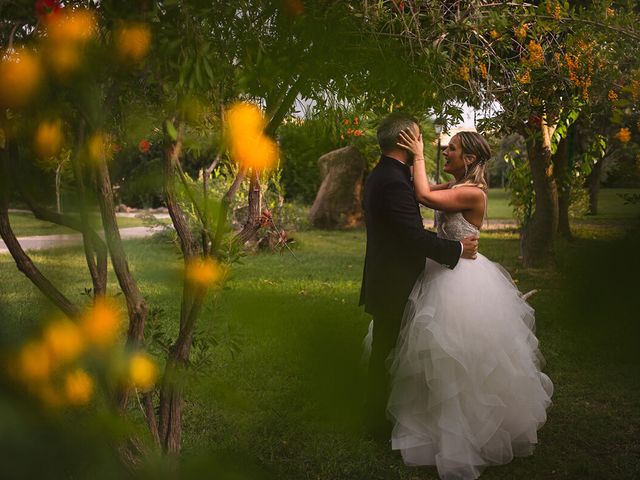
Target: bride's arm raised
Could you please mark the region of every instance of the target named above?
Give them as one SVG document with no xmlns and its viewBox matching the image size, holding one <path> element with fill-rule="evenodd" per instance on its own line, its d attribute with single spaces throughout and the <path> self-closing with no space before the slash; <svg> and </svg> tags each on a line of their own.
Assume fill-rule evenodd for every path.
<svg viewBox="0 0 640 480">
<path fill-rule="evenodd" d="M 433 189 L 429 184 L 426 173 L 424 157 L 424 146 L 421 133 L 417 138 L 411 130 L 406 130 L 400 133 L 400 141 L 397 145 L 406 149 L 414 155 L 413 175 L 416 197 L 420 203 L 430 208 L 443 211 L 450 211 L 457 212 L 471 209 L 477 206 L 479 202 L 484 202 L 484 195 L 480 189 L 476 188 L 460 188 L 454 189 L 448 188 L 440 190 Z"/>
</svg>

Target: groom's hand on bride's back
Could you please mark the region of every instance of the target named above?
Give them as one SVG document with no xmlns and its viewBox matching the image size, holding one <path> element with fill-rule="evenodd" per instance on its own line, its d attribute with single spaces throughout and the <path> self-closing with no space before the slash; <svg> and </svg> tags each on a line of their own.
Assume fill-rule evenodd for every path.
<svg viewBox="0 0 640 480">
<path fill-rule="evenodd" d="M 462 251 L 461 258 L 470 259 L 475 259 L 477 255 L 478 247 L 478 242 L 479 236 L 471 236 L 465 238 L 461 241 L 462 247 Z"/>
</svg>

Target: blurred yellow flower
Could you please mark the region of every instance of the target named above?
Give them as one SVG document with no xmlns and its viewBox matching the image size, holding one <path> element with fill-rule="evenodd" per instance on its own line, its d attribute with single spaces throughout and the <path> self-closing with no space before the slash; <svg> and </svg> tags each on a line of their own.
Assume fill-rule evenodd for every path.
<svg viewBox="0 0 640 480">
<path fill-rule="evenodd" d="M 254 168 L 258 170 L 263 170 L 271 168 L 277 163 L 278 157 L 278 148 L 276 142 L 265 135 L 259 135 L 257 136 L 245 136 L 244 138 L 238 139 L 232 144 L 232 155 L 240 164 L 248 168 Z"/>
<path fill-rule="evenodd" d="M 622 128 L 616 133 L 615 137 L 622 143 L 628 143 L 631 139 L 631 134 L 630 129 L 625 127 L 626 128 Z"/>
<path fill-rule="evenodd" d="M 224 276 L 224 268 L 210 257 L 205 259 L 201 259 L 193 260 L 186 265 L 185 275 L 186 279 L 192 283 L 204 287 L 210 286 Z"/>
<path fill-rule="evenodd" d="M 129 383 L 133 385 L 140 390 L 147 391 L 153 387 L 158 377 L 158 369 L 156 365 L 149 356 L 143 353 L 136 353 L 131 358 L 129 362 L 128 375 Z"/>
<path fill-rule="evenodd" d="M 227 128 L 231 149 L 231 154 L 238 163 L 246 168 L 261 170 L 272 168 L 276 164 L 279 154 L 276 142 L 264 134 L 266 123 L 263 113 L 256 105 L 247 103 L 237 103 L 230 108 L 227 113 Z"/>
<path fill-rule="evenodd" d="M 482 77 L 482 78 L 486 80 L 488 76 L 488 71 L 487 67 L 484 63 L 480 63 L 478 67 L 479 67 L 480 73 Z"/>
<path fill-rule="evenodd" d="M 469 67 L 465 65 L 464 65 L 460 67 L 459 70 L 460 77 L 464 80 L 468 82 L 470 78 L 470 74 Z"/>
<path fill-rule="evenodd" d="M 144 24 L 132 24 L 130 25 L 122 26 L 117 29 L 114 35 L 115 44 L 117 53 L 121 60 L 128 62 L 140 62 L 146 55 L 149 49 L 151 42 L 151 32 L 148 26 Z"/>
<path fill-rule="evenodd" d="M 529 84 L 531 81 L 531 75 L 529 69 L 522 74 L 516 77 L 517 81 L 522 84 Z"/>
<path fill-rule="evenodd" d="M 516 37 L 519 41 L 523 41 L 526 37 L 529 26 L 528 24 L 524 24 L 518 27 L 514 27 L 514 33 Z"/>
<path fill-rule="evenodd" d="M 44 121 L 39 124 L 36 130 L 34 142 L 34 148 L 36 152 L 41 158 L 46 159 L 54 156 L 58 154 L 62 146 L 63 140 L 62 123 L 60 119 L 56 119 L 49 121 Z"/>
<path fill-rule="evenodd" d="M 66 375 L 64 385 L 65 396 L 68 402 L 72 405 L 78 406 L 87 404 L 92 398 L 94 387 L 94 383 L 91 377 L 82 369 L 79 368 Z"/>
<path fill-rule="evenodd" d="M 89 40 L 95 35 L 97 24 L 95 16 L 90 10 L 83 9 L 58 14 L 52 17 L 48 24 L 48 36 L 52 41 L 60 43 L 74 42 L 77 43 L 83 43 Z"/>
<path fill-rule="evenodd" d="M 57 43 L 48 47 L 46 51 L 46 58 L 54 72 L 56 74 L 61 77 L 64 77 L 76 69 L 80 65 L 81 57 L 79 47 L 74 43 Z"/>
<path fill-rule="evenodd" d="M 110 160 L 113 154 L 112 143 L 110 135 L 98 131 L 88 138 L 87 145 L 89 160 L 96 164 L 103 160 L 106 161 Z"/>
<path fill-rule="evenodd" d="M 27 382 L 40 381 L 48 378 L 52 368 L 52 364 L 48 348 L 44 343 L 37 341 L 31 341 L 23 346 L 19 353 L 18 361 L 19 369 L 18 375 L 22 380 Z"/>
<path fill-rule="evenodd" d="M 103 347 L 111 345 L 117 339 L 121 322 L 120 313 L 116 305 L 111 300 L 103 298 L 98 298 L 93 305 L 84 315 L 81 321 L 80 327 L 88 341 L 93 344 Z"/>
<path fill-rule="evenodd" d="M 27 103 L 36 91 L 41 81 L 42 73 L 42 69 L 39 61 L 35 54 L 23 49 L 19 49 L 10 53 L 4 52 L 0 52 L 1 59 L 0 60 L 0 106 L 12 108 L 19 107 Z"/>
<path fill-rule="evenodd" d="M 614 102 L 617 100 L 618 100 L 618 94 L 613 90 L 609 90 L 608 95 L 607 94 L 609 101 Z"/>
<path fill-rule="evenodd" d="M 490 35 L 493 40 L 494 38 L 494 40 L 499 38 L 500 36 L 499 32 L 495 29 L 490 32 Z"/>
<path fill-rule="evenodd" d="M 263 133 L 266 123 L 261 110 L 254 104 L 243 102 L 233 104 L 228 110 L 226 117 L 228 133 L 232 138 L 247 135 L 255 136 Z"/>
<path fill-rule="evenodd" d="M 45 40 L 45 57 L 55 74 L 64 77 L 78 68 L 81 62 L 81 47 L 96 35 L 97 25 L 95 14 L 88 9 L 70 11 L 61 11 L 47 19 L 47 36 Z"/>
<path fill-rule="evenodd" d="M 85 347 L 85 340 L 78 326 L 68 320 L 59 320 L 49 325 L 44 332 L 43 337 L 44 342 L 48 348 L 53 361 L 60 363 L 72 361 L 78 357 L 83 351 Z"/>
<path fill-rule="evenodd" d="M 527 50 L 528 48 L 528 55 L 526 60 L 533 66 L 539 66 L 544 64 L 544 56 L 542 46 L 534 40 L 531 40 L 528 45 Z"/>
</svg>

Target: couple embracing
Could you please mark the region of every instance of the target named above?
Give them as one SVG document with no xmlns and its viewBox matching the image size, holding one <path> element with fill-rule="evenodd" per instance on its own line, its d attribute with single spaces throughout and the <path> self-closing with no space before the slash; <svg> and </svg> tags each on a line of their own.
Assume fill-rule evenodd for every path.
<svg viewBox="0 0 640 480">
<path fill-rule="evenodd" d="M 551 380 L 539 370 L 543 361 L 535 334 L 534 311 L 522 297 L 506 271 L 477 252 L 479 234 L 487 206 L 485 172 L 491 153 L 485 138 L 474 132 L 461 132 L 454 136 L 443 152 L 446 162 L 443 169 L 455 178 L 447 184 L 429 185 L 423 154 L 424 147 L 417 120 L 402 113 L 392 113 L 379 124 L 377 136 L 382 156 L 366 180 L 364 198 L 367 244 L 360 302 L 374 318 L 365 344 L 370 345 L 367 400 L 367 426 L 373 438 L 390 441 L 393 449 L 400 450 L 406 465 L 435 465 L 442 479 L 476 479 L 485 466 L 509 463 L 514 456 L 532 455 L 537 439 L 537 430 L 545 423 L 553 389 Z M 424 229 L 418 203 L 435 210 L 437 234 Z"/>
</svg>

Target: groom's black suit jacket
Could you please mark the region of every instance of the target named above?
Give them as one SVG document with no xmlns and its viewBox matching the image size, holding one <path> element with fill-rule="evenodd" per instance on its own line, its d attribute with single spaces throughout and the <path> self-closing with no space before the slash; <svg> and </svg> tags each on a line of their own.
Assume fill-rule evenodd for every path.
<svg viewBox="0 0 640 480">
<path fill-rule="evenodd" d="M 411 179 L 409 167 L 395 159 L 382 155 L 381 159 L 368 176 L 364 191 L 364 205 L 367 239 L 365 262 L 361 291 L 360 304 L 365 306 L 365 311 L 375 316 L 396 316 L 400 318 L 415 281 L 424 268 L 427 257 L 453 269 L 459 260 L 462 246 L 459 242 L 437 238 L 435 233 L 425 230 Z"/>
</svg>

